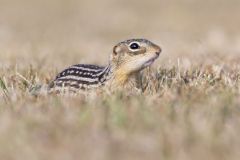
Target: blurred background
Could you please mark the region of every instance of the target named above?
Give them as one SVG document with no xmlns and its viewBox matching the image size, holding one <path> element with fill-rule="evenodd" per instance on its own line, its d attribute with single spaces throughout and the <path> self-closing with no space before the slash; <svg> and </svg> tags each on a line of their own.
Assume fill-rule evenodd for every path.
<svg viewBox="0 0 240 160">
<path fill-rule="evenodd" d="M 0 145 L 0 160 L 7 160 L 37 160 L 41 159 L 62 160 L 84 159 L 89 160 L 118 160 L 163 159 L 200 160 L 204 159 L 219 160 L 233 159 L 238 160 L 240 156 L 239 148 L 240 120 L 240 64 L 240 0 L 97 0 L 0 0 Z M 103 65 L 108 62 L 108 57 L 116 43 L 131 38 L 146 38 L 162 47 L 163 52 L 152 67 L 161 69 L 145 77 L 149 84 L 149 93 L 133 95 L 124 92 L 119 94 L 109 94 L 69 97 L 51 95 L 34 97 L 29 94 L 30 83 L 43 84 L 54 78 L 57 72 L 73 64 L 80 63 L 86 63 Z"/>
<path fill-rule="evenodd" d="M 184 60 L 184 64 L 205 62 L 209 60 L 209 55 L 211 54 L 224 56 L 239 55 L 240 49 L 240 23 L 239 18 L 240 12 L 239 8 L 240 4 L 240 0 L 151 0 L 147 1 L 131 0 L 103 0 L 99 1 L 79 0 L 23 0 L 19 1 L 15 0 L 0 0 L 0 61 L 2 65 L 18 64 L 19 66 L 28 64 L 37 65 L 37 67 L 56 68 L 61 69 L 69 65 L 76 63 L 88 63 L 103 64 L 107 63 L 108 56 L 113 46 L 120 41 L 132 38 L 146 38 L 158 44 L 162 47 L 163 51 L 161 56 L 157 63 L 162 65 L 175 63 L 177 59 Z"/>
</svg>

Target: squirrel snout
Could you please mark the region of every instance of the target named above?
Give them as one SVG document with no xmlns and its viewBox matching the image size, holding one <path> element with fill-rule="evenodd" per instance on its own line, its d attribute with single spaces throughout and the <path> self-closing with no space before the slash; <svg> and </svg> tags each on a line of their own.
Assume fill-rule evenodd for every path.
<svg viewBox="0 0 240 160">
<path fill-rule="evenodd" d="M 155 53 L 159 56 L 162 50 L 161 47 L 157 46 L 159 45 L 154 45 Z"/>
<path fill-rule="evenodd" d="M 162 50 L 161 48 L 157 46 L 156 48 L 156 52 L 155 53 L 159 56 Z"/>
</svg>

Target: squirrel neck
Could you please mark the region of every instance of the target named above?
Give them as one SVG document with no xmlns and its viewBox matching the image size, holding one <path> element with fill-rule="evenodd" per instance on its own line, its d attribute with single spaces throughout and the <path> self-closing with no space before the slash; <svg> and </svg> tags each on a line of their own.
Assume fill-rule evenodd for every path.
<svg viewBox="0 0 240 160">
<path fill-rule="evenodd" d="M 126 72 L 123 68 L 118 67 L 117 65 L 110 62 L 109 63 L 102 71 L 99 76 L 99 79 L 102 84 L 102 85 L 106 85 L 106 83 L 107 83 L 114 87 L 115 85 L 115 87 L 122 86 L 127 82 L 130 76 L 130 74 Z"/>
</svg>

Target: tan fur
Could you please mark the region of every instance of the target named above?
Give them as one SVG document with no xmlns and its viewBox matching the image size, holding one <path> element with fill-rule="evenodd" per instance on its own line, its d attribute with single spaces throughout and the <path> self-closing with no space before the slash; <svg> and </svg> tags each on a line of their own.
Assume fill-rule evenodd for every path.
<svg viewBox="0 0 240 160">
<path fill-rule="evenodd" d="M 111 86 L 114 87 L 119 87 L 117 86 L 123 87 L 129 80 L 132 77 L 141 70 L 145 68 L 144 64 L 149 60 L 154 59 L 151 61 L 153 61 L 157 58 L 161 51 L 161 48 L 151 42 L 143 40 L 134 40 L 136 41 L 140 44 L 140 48 L 139 49 L 135 51 L 130 49 L 129 46 L 130 41 L 123 42 L 117 45 L 113 48 L 113 52 L 110 59 L 110 62 L 114 69 L 113 70 L 113 75 L 111 81 Z M 132 40 L 133 43 L 135 41 L 133 40 Z"/>
<path fill-rule="evenodd" d="M 94 74 L 88 71 L 90 66 L 90 70 L 94 70 L 91 65 L 80 65 L 82 69 L 78 69 L 81 71 L 76 71 L 76 66 L 74 70 L 71 70 L 71 67 L 67 68 L 68 72 L 65 70 L 59 74 L 60 76 L 55 79 L 53 85 L 49 85 L 49 90 L 57 88 L 55 85 L 58 85 L 60 89 L 65 87 L 65 83 L 67 88 L 71 87 L 77 90 L 82 88 L 87 89 L 96 88 L 107 85 L 111 88 L 124 88 L 124 87 L 131 77 L 133 77 L 143 69 L 147 67 L 153 63 L 158 57 L 161 51 L 161 48 L 155 44 L 145 39 L 132 39 L 121 42 L 115 46 L 114 45 L 112 53 L 110 56 L 109 65 L 103 68 L 101 74 Z M 90 75 L 93 74 L 92 76 L 85 77 L 78 74 L 79 72 L 83 73 L 84 72 Z M 65 74 L 74 74 L 72 75 L 68 75 L 66 79 L 70 77 L 68 81 L 63 77 L 66 77 Z M 95 66 L 95 68 L 100 68 L 99 66 Z M 81 81 L 78 80 L 81 79 Z M 85 72 L 84 70 L 85 67 Z"/>
</svg>

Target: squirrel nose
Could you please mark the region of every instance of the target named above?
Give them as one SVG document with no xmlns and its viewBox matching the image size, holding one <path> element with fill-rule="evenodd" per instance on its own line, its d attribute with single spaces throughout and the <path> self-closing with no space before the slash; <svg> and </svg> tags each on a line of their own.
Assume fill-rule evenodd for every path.
<svg viewBox="0 0 240 160">
<path fill-rule="evenodd" d="M 162 51 L 160 47 L 158 47 L 156 52 L 155 53 L 159 56 L 161 52 Z"/>
<path fill-rule="evenodd" d="M 155 53 L 159 56 L 162 50 L 159 46 L 155 46 L 156 52 Z"/>
</svg>

